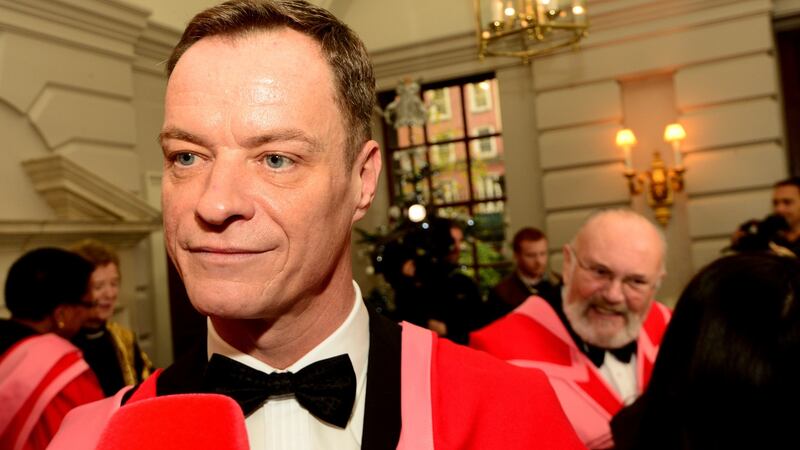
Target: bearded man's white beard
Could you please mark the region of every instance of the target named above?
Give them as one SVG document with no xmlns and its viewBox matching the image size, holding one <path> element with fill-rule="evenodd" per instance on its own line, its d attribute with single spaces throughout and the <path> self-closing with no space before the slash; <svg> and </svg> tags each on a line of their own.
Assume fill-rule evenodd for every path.
<svg viewBox="0 0 800 450">
<path fill-rule="evenodd" d="M 600 348 L 609 349 L 621 348 L 637 339 L 640 332 L 647 309 L 641 316 L 631 312 L 625 306 L 617 307 L 611 307 L 603 299 L 591 299 L 584 301 L 567 302 L 565 298 L 563 302 L 563 310 L 570 324 L 577 335 L 585 342 Z M 596 319 L 594 326 L 588 317 L 588 310 L 594 306 L 621 313 L 626 317 L 625 326 L 620 330 L 615 332 L 604 330 L 602 324 L 597 324 L 603 319 Z"/>
</svg>

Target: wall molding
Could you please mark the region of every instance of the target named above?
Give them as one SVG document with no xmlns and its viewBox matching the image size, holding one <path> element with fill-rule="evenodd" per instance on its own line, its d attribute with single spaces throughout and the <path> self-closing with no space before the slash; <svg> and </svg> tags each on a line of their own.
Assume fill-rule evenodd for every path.
<svg viewBox="0 0 800 450">
<path fill-rule="evenodd" d="M 56 154 L 44 157 L 27 160 L 20 163 L 32 181 L 35 189 L 45 199 L 55 212 L 58 219 L 67 221 L 82 220 L 102 222 L 138 222 L 160 224 L 160 212 L 138 197 L 103 179 L 62 155 Z"/>
<path fill-rule="evenodd" d="M 133 58 L 133 48 L 146 26 L 150 11 L 133 6 L 117 0 L 0 0 L 0 29 L 14 31 L 84 48 L 88 48 L 128 59 Z"/>
<path fill-rule="evenodd" d="M 70 244 L 83 239 L 91 238 L 100 240 L 116 248 L 130 248 L 136 245 L 142 240 L 161 227 L 161 222 L 102 222 L 80 221 L 43 221 L 5 220 L 0 223 L 0 249 L 12 249 L 25 250 L 45 246 L 61 246 Z"/>
</svg>

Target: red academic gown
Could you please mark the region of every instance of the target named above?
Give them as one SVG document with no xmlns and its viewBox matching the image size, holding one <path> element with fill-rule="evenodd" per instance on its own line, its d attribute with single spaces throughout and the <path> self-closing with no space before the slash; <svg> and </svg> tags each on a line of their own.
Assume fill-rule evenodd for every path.
<svg viewBox="0 0 800 450">
<path fill-rule="evenodd" d="M 621 397 L 605 380 L 598 369 L 577 346 L 555 311 L 543 298 L 532 297 L 510 314 L 482 329 L 471 334 L 469 346 L 487 352 L 516 366 L 539 369 L 548 376 L 566 414 L 581 439 L 589 448 L 607 448 L 611 446 L 610 420 L 623 406 Z M 671 314 L 668 308 L 654 301 L 637 342 L 636 367 L 639 394 L 643 391 L 649 380 L 658 349 Z"/>
<path fill-rule="evenodd" d="M 484 354 L 439 338 L 429 331 L 409 324 L 403 324 L 401 340 L 398 331 L 397 351 L 402 347 L 402 353 L 397 359 L 397 377 L 391 361 L 374 368 L 373 353 L 392 353 L 392 345 L 376 342 L 372 314 L 370 350 L 364 429 L 362 449 L 395 448 L 407 450 L 478 449 L 482 450 L 545 449 L 564 450 L 584 448 L 561 409 L 555 394 L 544 375 L 538 371 L 517 368 Z M 94 447 L 108 419 L 116 409 L 120 411 L 159 395 L 159 379 L 168 375 L 158 371 L 140 386 L 123 407 L 119 407 L 121 395 L 77 410 L 68 418 L 55 440 L 52 450 L 75 448 L 76 439 L 83 439 L 82 446 Z M 204 437 L 198 435 L 197 442 L 180 448 L 202 448 Z M 383 371 L 382 377 L 369 377 L 373 369 Z M 391 422 L 397 420 L 395 437 Z M 380 402 L 382 411 L 372 407 Z M 244 429 L 242 424 L 230 429 Z M 214 417 L 208 417 L 209 423 L 215 422 Z M 244 422 L 241 414 L 236 420 Z"/>
<path fill-rule="evenodd" d="M 44 449 L 56 433 L 65 415 L 76 406 L 102 399 L 103 395 L 96 377 L 82 358 L 79 350 L 67 341 L 50 333 L 26 338 L 18 342 L 0 356 L 0 424 L 0 448 L 11 450 L 25 450 Z"/>
</svg>

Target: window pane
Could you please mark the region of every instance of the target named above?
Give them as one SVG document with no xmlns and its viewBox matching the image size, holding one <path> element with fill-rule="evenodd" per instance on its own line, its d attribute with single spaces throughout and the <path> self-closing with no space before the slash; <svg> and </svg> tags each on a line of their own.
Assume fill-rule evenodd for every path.
<svg viewBox="0 0 800 450">
<path fill-rule="evenodd" d="M 504 205 L 500 200 L 495 202 L 484 202 L 476 204 L 474 211 L 475 228 L 474 232 L 477 257 L 480 268 L 479 272 L 480 284 L 484 286 L 494 286 L 500 281 L 506 272 L 507 262 L 502 252 L 505 238 Z"/>
<path fill-rule="evenodd" d="M 434 192 L 433 198 L 435 204 L 445 204 L 469 200 L 469 189 L 466 168 L 466 152 L 464 143 L 448 143 L 450 144 L 431 145 L 430 150 L 431 166 L 433 170 L 432 181 Z"/>
<path fill-rule="evenodd" d="M 493 132 L 501 132 L 502 128 L 502 124 L 497 93 L 497 79 L 491 79 L 475 83 L 470 83 L 466 85 L 465 94 L 467 97 L 466 114 L 468 123 L 467 128 L 470 136 L 480 136 L 487 127 L 491 128 Z"/>
<path fill-rule="evenodd" d="M 420 201 L 429 202 L 429 191 L 427 179 L 423 176 L 423 172 L 427 166 L 424 147 L 418 147 L 407 150 L 400 150 L 392 152 L 392 167 L 395 196 L 395 203 L 403 203 Z"/>
<path fill-rule="evenodd" d="M 505 188 L 504 184 L 505 168 L 503 162 L 498 156 L 490 157 L 486 156 L 481 158 L 475 157 L 471 160 L 473 190 L 474 200 L 501 199 L 505 194 Z M 480 155 L 483 147 L 479 144 L 486 143 L 487 139 L 472 141 L 473 147 L 473 156 L 477 153 Z M 494 140 L 494 146 L 490 147 L 491 151 L 495 151 L 499 156 L 500 152 L 496 150 L 502 141 L 500 138 L 488 138 Z"/>
<path fill-rule="evenodd" d="M 440 142 L 464 137 L 464 127 L 462 115 L 462 106 L 461 91 L 459 86 L 453 86 L 444 88 L 425 90 L 423 95 L 428 112 L 428 123 L 427 125 L 429 142 Z"/>
<path fill-rule="evenodd" d="M 394 130 L 389 137 L 388 148 L 404 148 L 416 145 L 424 144 L 424 130 L 422 126 L 418 126 L 410 127 L 406 126 L 398 129 L 390 128 L 390 130 Z"/>
<path fill-rule="evenodd" d="M 470 217 L 468 207 L 460 207 L 462 206 L 454 207 L 441 207 L 437 209 L 437 214 L 439 217 L 452 219 L 460 221 L 463 221 Z"/>
<path fill-rule="evenodd" d="M 471 153 L 471 157 L 475 160 L 486 160 L 499 159 L 502 153 L 502 138 L 498 136 L 499 137 L 490 137 L 475 139 L 470 141 Z"/>
<path fill-rule="evenodd" d="M 504 202 L 500 201 L 492 201 L 488 202 L 482 202 L 475 205 L 474 210 L 475 231 L 474 233 L 477 239 L 486 242 L 497 242 L 501 243 L 505 238 L 504 207 Z M 493 261 L 489 260 L 481 261 L 483 263 L 495 262 L 503 260 L 502 259 Z M 498 247 L 498 252 L 503 248 Z"/>
</svg>

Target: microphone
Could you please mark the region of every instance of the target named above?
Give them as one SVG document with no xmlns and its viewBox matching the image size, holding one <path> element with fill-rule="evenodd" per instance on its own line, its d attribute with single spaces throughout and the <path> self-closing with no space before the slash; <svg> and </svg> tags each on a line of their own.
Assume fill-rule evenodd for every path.
<svg viewBox="0 0 800 450">
<path fill-rule="evenodd" d="M 181 394 L 146 399 L 127 404 L 118 410 L 111 418 L 99 439 L 97 450 L 124 450 L 169 448 L 173 450 L 248 450 L 249 446 L 243 413 L 237 403 L 229 397 L 215 394 Z"/>
</svg>

